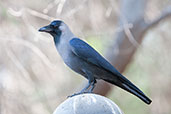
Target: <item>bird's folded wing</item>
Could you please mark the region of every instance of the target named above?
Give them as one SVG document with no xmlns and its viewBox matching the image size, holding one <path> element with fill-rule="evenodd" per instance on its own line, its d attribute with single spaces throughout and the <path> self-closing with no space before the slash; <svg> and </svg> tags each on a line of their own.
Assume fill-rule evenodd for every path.
<svg viewBox="0 0 171 114">
<path fill-rule="evenodd" d="M 104 69 L 116 75 L 119 74 L 120 74 L 113 66 L 94 49 L 88 44 L 80 39 L 78 38 L 72 38 L 74 39 L 70 40 L 70 45 L 73 53 L 82 59 L 92 64 L 96 65 L 96 66 Z"/>
</svg>

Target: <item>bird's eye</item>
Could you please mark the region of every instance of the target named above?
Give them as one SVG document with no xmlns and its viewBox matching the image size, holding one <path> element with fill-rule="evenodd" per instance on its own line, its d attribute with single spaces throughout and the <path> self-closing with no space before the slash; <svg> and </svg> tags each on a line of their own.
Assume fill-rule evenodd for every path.
<svg viewBox="0 0 171 114">
<path fill-rule="evenodd" d="M 60 26 L 51 24 L 50 26 L 53 28 L 58 28 Z"/>
<path fill-rule="evenodd" d="M 53 24 L 49 24 L 51 25 L 49 26 L 54 28 L 54 25 Z"/>
<path fill-rule="evenodd" d="M 60 26 L 58 25 L 54 25 L 55 28 L 58 28 Z"/>
</svg>

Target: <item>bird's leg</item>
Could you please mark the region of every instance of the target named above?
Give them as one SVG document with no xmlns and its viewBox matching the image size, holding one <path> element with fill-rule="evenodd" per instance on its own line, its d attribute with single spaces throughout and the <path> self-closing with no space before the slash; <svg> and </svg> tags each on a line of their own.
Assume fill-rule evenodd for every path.
<svg viewBox="0 0 171 114">
<path fill-rule="evenodd" d="M 81 95 L 79 94 L 88 93 L 86 91 L 91 85 L 90 81 L 79 93 L 76 93 L 72 95 L 71 95 L 67 97 L 72 97 L 76 95 Z"/>
<path fill-rule="evenodd" d="M 84 91 L 84 93 L 92 93 L 93 90 L 95 86 L 96 81 L 92 74 L 93 73 L 87 72 L 86 71 L 87 78 L 88 76 L 89 84 L 90 86 L 88 87 L 90 87 L 88 91 Z M 88 88 L 87 87 L 87 89 L 88 89 Z"/>
<path fill-rule="evenodd" d="M 72 95 L 71 95 L 67 97 L 72 97 L 76 95 L 79 95 L 85 93 L 92 93 L 93 90 L 95 86 L 96 81 L 92 75 L 90 74 L 92 73 L 86 72 L 84 73 L 87 75 L 89 82 L 85 87 L 86 88 L 84 88 L 78 93 L 76 93 Z M 87 92 L 87 90 L 91 85 L 91 87 Z"/>
<path fill-rule="evenodd" d="M 80 94 L 86 92 L 87 89 L 91 86 L 91 82 L 90 82 L 79 92 Z"/>
<path fill-rule="evenodd" d="M 91 83 L 91 87 L 88 92 L 91 93 L 92 93 L 92 92 L 95 87 L 96 80 L 94 79 L 95 80 Z"/>
</svg>

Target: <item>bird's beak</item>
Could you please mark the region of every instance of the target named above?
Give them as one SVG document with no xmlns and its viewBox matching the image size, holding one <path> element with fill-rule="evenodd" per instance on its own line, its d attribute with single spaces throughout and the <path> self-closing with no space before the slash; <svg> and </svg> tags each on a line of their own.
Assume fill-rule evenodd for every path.
<svg viewBox="0 0 171 114">
<path fill-rule="evenodd" d="M 39 32 L 52 32 L 53 30 L 49 25 L 47 26 L 45 26 L 39 29 Z"/>
</svg>

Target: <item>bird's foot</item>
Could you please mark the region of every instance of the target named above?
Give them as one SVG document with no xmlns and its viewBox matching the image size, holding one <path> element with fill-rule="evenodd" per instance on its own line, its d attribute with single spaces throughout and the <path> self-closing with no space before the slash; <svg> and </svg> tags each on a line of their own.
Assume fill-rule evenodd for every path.
<svg viewBox="0 0 171 114">
<path fill-rule="evenodd" d="M 68 96 L 67 98 L 71 97 L 82 94 L 84 93 L 75 93 L 73 94 Z"/>
<path fill-rule="evenodd" d="M 76 93 L 72 95 L 70 95 L 66 98 L 72 97 L 78 95 L 89 93 L 93 93 L 91 92 L 79 92 L 81 93 Z"/>
</svg>

